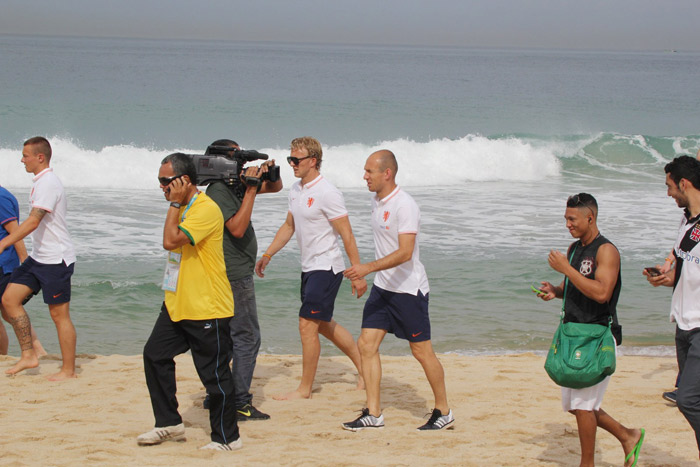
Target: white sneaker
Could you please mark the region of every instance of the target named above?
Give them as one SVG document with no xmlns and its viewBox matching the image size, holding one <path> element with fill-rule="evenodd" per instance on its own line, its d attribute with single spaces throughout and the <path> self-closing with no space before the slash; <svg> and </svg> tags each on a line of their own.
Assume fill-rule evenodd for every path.
<svg viewBox="0 0 700 467">
<path fill-rule="evenodd" d="M 183 423 L 177 425 L 165 427 L 156 427 L 150 431 L 142 434 L 137 437 L 137 441 L 138 445 L 156 445 L 168 440 L 177 441 L 185 441 L 185 427 Z"/>
<path fill-rule="evenodd" d="M 228 451 L 232 451 L 237 450 L 242 448 L 242 441 L 240 437 L 237 440 L 227 444 L 217 442 L 213 442 L 213 441 L 206 445 L 200 448 L 200 450 L 211 450 Z"/>
<path fill-rule="evenodd" d="M 384 428 L 384 419 L 382 414 L 378 417 L 374 417 L 369 413 L 369 409 L 364 408 L 358 418 L 350 422 L 343 423 L 342 426 L 343 429 L 355 432 L 360 431 L 367 428 L 375 428 L 377 429 Z"/>
</svg>

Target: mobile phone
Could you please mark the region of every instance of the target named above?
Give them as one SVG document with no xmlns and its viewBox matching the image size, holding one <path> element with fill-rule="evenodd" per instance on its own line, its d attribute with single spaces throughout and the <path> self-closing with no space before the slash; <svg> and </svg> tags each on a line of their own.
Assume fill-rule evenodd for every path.
<svg viewBox="0 0 700 467">
<path fill-rule="evenodd" d="M 655 277 L 661 275 L 661 271 L 657 268 L 655 267 L 646 267 L 645 270 L 651 277 Z"/>
<path fill-rule="evenodd" d="M 534 283 L 530 285 L 532 291 L 537 294 L 546 294 L 545 292 L 538 288 L 542 286 L 541 285 L 537 283 Z"/>
</svg>

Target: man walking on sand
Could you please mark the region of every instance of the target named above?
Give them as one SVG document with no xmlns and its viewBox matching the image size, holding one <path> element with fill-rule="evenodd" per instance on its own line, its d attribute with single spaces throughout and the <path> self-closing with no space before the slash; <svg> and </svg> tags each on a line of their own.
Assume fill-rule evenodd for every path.
<svg viewBox="0 0 700 467">
<path fill-rule="evenodd" d="M 343 279 L 344 260 L 336 237 L 340 235 L 351 264 L 360 264 L 360 258 L 345 206 L 342 193 L 321 175 L 322 146 L 315 138 L 301 137 L 293 140 L 291 144 L 291 155 L 287 159 L 299 181 L 291 187 L 289 195 L 289 210 L 285 221 L 279 229 L 271 244 L 256 265 L 256 275 L 264 278 L 264 271 L 274 255 L 284 247 L 295 233 L 301 252 L 302 273 L 301 278 L 301 297 L 302 305 L 299 312 L 299 329 L 302 345 L 302 379 L 297 389 L 283 395 L 273 396 L 277 401 L 310 397 L 320 355 L 319 333 L 329 339 L 352 360 L 361 375 L 361 363 L 359 351 L 352 335 L 333 319 L 334 302 Z M 365 279 L 352 280 L 352 293 L 359 297 L 368 289 Z M 363 388 L 361 376 L 358 387 Z"/>
<path fill-rule="evenodd" d="M 453 429 L 454 417 L 448 405 L 443 368 L 432 347 L 428 305 L 429 284 L 425 270 L 419 258 L 418 240 L 420 225 L 420 210 L 412 197 L 397 186 L 395 179 L 398 167 L 394 154 L 387 150 L 380 150 L 370 155 L 365 165 L 365 178 L 369 191 L 376 193 L 372 201 L 372 227 L 375 245 L 376 260 L 370 263 L 354 265 L 343 274 L 351 280 L 358 280 L 373 272 L 377 272 L 370 295 L 364 307 L 361 336 L 358 340 L 367 397 L 366 406 L 356 420 L 342 424 L 343 428 L 350 431 L 385 427 L 380 402 L 381 365 L 379 347 L 388 332 L 408 341 L 413 354 L 422 366 L 435 398 L 433 411 L 428 421 L 417 430 Z"/>
<path fill-rule="evenodd" d="M 9 235 L 0 241 L 0 252 L 31 234 L 33 249 L 31 255 L 13 272 L 8 286 L 2 298 L 2 304 L 10 323 L 14 328 L 21 350 L 20 360 L 5 373 L 13 375 L 25 369 L 37 367 L 39 363 L 37 353 L 33 347 L 30 320 L 22 304 L 28 295 L 42 290 L 44 301 L 48 306 L 52 318 L 56 326 L 62 357 L 62 366 L 58 373 L 48 376 L 50 380 L 56 381 L 75 377 L 76 332 L 70 317 L 69 308 L 71 293 L 71 279 L 76 259 L 73 245 L 66 225 L 67 201 L 62 184 L 49 166 L 52 155 L 50 142 L 42 137 L 32 137 L 24 143 L 22 158 L 26 171 L 34 174 L 33 185 L 30 196 L 31 210 L 29 216 Z"/>
<path fill-rule="evenodd" d="M 546 302 L 558 297 L 562 299 L 563 322 L 597 324 L 608 326 L 617 322 L 616 307 L 621 287 L 620 256 L 616 247 L 601 234 L 597 226 L 598 204 L 594 197 L 587 193 L 578 193 L 567 198 L 565 214 L 566 226 L 570 233 L 577 241 L 570 245 L 566 255 L 559 251 L 551 250 L 548 257 L 549 266 L 566 277 L 558 286 L 543 281 L 537 296 Z M 580 467 L 594 466 L 596 434 L 599 427 L 611 433 L 621 444 L 625 455 L 624 467 L 637 466 L 645 434 L 645 429 L 627 428 L 602 409 L 603 398 L 612 376 L 608 376 L 600 382 L 592 386 L 579 389 L 561 387 L 562 408 L 575 416 L 581 449 Z M 617 342 L 621 342 L 621 329 L 613 328 L 612 332 Z"/>
<path fill-rule="evenodd" d="M 174 357 L 190 350 L 196 371 L 210 398 L 209 417 L 211 432 L 211 442 L 199 449 L 229 451 L 240 449 L 242 445 L 236 420 L 233 377 L 229 367 L 232 351 L 229 325 L 234 312 L 234 302 L 231 288 L 226 276 L 223 248 L 224 219 L 220 209 L 213 200 L 198 190 L 196 168 L 190 157 L 181 153 L 173 153 L 162 160 L 158 180 L 166 200 L 170 202 L 163 229 L 163 248 L 169 252 L 163 284 L 165 295 L 161 310 L 143 352 L 145 375 L 155 419 L 155 428 L 137 437 L 137 443 L 143 446 L 160 444 L 166 441 L 183 441 L 185 437 L 185 425 L 178 411 L 177 390 Z"/>
<path fill-rule="evenodd" d="M 648 281 L 655 287 L 662 286 L 673 287 L 670 317 L 671 321 L 676 323 L 675 340 L 679 372 L 677 380 L 677 406 L 694 431 L 698 448 L 700 449 L 700 260 L 700 162 L 692 157 L 685 155 L 677 157 L 665 166 L 667 195 L 675 200 L 679 208 L 684 210 L 673 251 L 675 266 L 669 270 L 663 270 L 661 275 L 652 274 L 647 270 L 643 271 Z"/>
</svg>

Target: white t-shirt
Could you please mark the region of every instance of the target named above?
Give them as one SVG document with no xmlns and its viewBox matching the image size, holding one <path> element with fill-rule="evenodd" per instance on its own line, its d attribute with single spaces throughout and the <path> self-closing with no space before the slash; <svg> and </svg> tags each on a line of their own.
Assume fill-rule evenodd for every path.
<svg viewBox="0 0 700 467">
<path fill-rule="evenodd" d="M 294 219 L 296 237 L 301 253 L 302 272 L 307 272 L 317 270 L 332 270 L 337 274 L 345 269 L 344 259 L 338 243 L 338 233 L 330 222 L 348 215 L 342 193 L 320 175 L 315 179 L 302 187 L 301 180 L 294 183 L 289 192 L 289 211 Z"/>
<path fill-rule="evenodd" d="M 382 258 L 399 249 L 399 234 L 416 234 L 412 259 L 393 268 L 380 271 L 375 275 L 374 284 L 383 289 L 394 292 L 418 295 L 419 290 L 424 294 L 429 293 L 429 287 L 427 275 L 419 257 L 420 210 L 413 198 L 397 186 L 392 192 L 383 199 L 379 200 L 376 195 L 372 200 L 372 226 L 375 245 L 375 254 L 377 259 Z"/>
<path fill-rule="evenodd" d="M 689 236 L 692 241 L 700 241 L 700 223 L 691 222 L 684 216 L 681 223 L 674 249 L 677 260 L 676 268 L 681 267 L 680 277 L 674 289 L 672 297 L 670 317 L 671 322 L 675 321 L 680 329 L 687 331 L 700 327 L 700 247 L 700 243 L 696 243 L 689 252 L 681 251 L 680 246 L 682 241 L 689 229 L 694 229 Z"/>
<path fill-rule="evenodd" d="M 32 239 L 32 250 L 31 257 L 39 263 L 48 264 L 58 264 L 65 261 L 66 265 L 70 265 L 76 261 L 75 251 L 66 225 L 67 202 L 62 184 L 51 168 L 46 168 L 33 178 L 34 183 L 30 195 L 30 203 L 32 208 L 38 208 L 47 212 L 31 235 Z"/>
</svg>

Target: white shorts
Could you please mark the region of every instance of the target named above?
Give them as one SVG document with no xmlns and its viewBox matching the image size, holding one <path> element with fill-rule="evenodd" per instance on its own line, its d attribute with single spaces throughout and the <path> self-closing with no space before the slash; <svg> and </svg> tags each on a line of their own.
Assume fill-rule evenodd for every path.
<svg viewBox="0 0 700 467">
<path fill-rule="evenodd" d="M 576 389 L 561 387 L 562 399 L 562 407 L 564 411 L 579 410 L 597 411 L 601 407 L 604 395 L 610 380 L 611 376 L 608 376 L 599 383 L 593 386 L 581 389 Z"/>
</svg>

